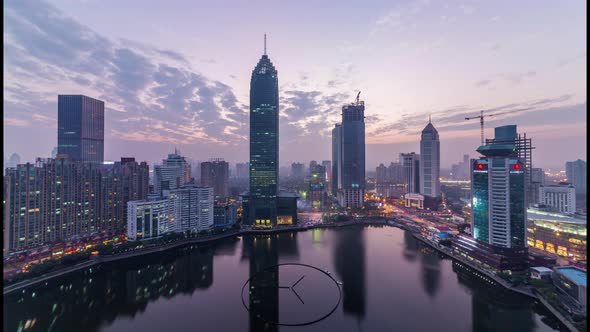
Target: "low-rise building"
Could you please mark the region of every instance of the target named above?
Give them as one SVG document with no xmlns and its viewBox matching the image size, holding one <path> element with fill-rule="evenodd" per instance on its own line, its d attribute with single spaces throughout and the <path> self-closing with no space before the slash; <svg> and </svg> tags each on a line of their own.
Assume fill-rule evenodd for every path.
<svg viewBox="0 0 590 332">
<path fill-rule="evenodd" d="M 551 277 L 553 270 L 549 268 L 545 267 L 531 267 L 531 278 L 550 282 L 551 281 Z"/>
<path fill-rule="evenodd" d="M 568 215 L 555 212 L 545 211 L 535 208 L 527 209 L 527 242 L 529 246 L 576 261 L 582 262 L 586 262 L 587 258 L 587 245 L 586 240 L 587 232 L 585 219 L 577 215 Z"/>
<path fill-rule="evenodd" d="M 572 214 L 576 212 L 576 194 L 574 186 L 569 183 L 562 182 L 556 185 L 541 185 L 539 188 L 539 197 L 540 203 L 548 206 L 559 212 L 564 213 Z"/>
<path fill-rule="evenodd" d="M 221 204 L 216 204 L 214 207 L 214 227 L 228 227 L 232 226 L 236 223 L 237 219 L 237 207 L 235 204 L 227 203 L 223 203 Z"/>
<path fill-rule="evenodd" d="M 566 267 L 555 267 L 553 270 L 552 279 L 555 286 L 561 291 L 572 299 L 584 310 L 586 310 L 586 296 L 587 272 L 576 267 L 568 266 Z"/>
</svg>

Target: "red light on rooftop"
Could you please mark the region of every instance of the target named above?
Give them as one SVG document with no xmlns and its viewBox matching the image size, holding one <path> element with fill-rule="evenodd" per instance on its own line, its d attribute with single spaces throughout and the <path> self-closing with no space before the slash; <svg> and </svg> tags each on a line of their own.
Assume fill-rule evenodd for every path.
<svg viewBox="0 0 590 332">
<path fill-rule="evenodd" d="M 519 170 L 521 168 L 520 163 L 519 165 L 518 163 L 513 166 L 513 167 L 515 170 Z"/>
<path fill-rule="evenodd" d="M 484 166 L 483 164 L 477 164 L 477 166 L 476 166 L 478 170 L 483 170 Z"/>
</svg>

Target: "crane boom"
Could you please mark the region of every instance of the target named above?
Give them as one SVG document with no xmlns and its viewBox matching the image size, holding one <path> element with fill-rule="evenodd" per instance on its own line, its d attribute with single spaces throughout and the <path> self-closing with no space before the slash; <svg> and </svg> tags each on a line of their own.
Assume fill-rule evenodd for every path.
<svg viewBox="0 0 590 332">
<path fill-rule="evenodd" d="M 528 108 L 506 111 L 505 112 L 490 114 L 485 114 L 484 116 L 484 110 L 481 110 L 479 116 L 469 117 L 465 117 L 465 120 L 480 119 L 481 135 L 481 145 L 484 145 L 484 117 L 487 117 L 501 115 L 517 112 L 533 109 L 532 107 L 528 107 Z"/>
</svg>

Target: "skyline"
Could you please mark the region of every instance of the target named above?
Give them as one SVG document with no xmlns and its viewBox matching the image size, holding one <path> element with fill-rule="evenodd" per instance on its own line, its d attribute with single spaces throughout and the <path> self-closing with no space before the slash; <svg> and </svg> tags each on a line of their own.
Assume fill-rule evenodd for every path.
<svg viewBox="0 0 590 332">
<path fill-rule="evenodd" d="M 138 25 L 123 30 L 122 25 L 134 6 L 131 2 L 117 5 L 117 11 L 106 1 L 63 1 L 43 2 L 17 1 L 5 3 L 5 116 L 5 157 L 16 151 L 24 162 L 49 155 L 57 142 L 57 94 L 83 94 L 105 101 L 105 160 L 117 160 L 124 155 L 156 163 L 177 146 L 189 159 L 202 160 L 219 157 L 233 163 L 248 160 L 248 83 L 251 66 L 263 52 L 262 34 L 268 33 L 268 51 L 279 72 L 281 167 L 295 161 L 330 160 L 331 131 L 343 105 L 352 102 L 358 90 L 366 104 L 367 128 L 367 169 L 396 160 L 400 152 L 418 152 L 420 132 L 428 122 L 429 113 L 441 137 L 441 168 L 448 168 L 466 153 L 474 157 L 479 141 L 479 122 L 462 120 L 474 115 L 482 108 L 504 111 L 531 107 L 531 110 L 486 120 L 486 137 L 493 137 L 493 127 L 514 123 L 534 141 L 533 166 L 562 169 L 566 160 L 585 159 L 586 55 L 585 37 L 585 3 L 577 1 L 539 6 L 532 2 L 515 4 L 513 9 L 503 3 L 488 11 L 489 4 L 474 2 L 439 4 L 424 2 L 399 2 L 390 7 L 375 1 L 376 10 L 358 6 L 331 8 L 289 3 L 279 10 L 272 3 L 248 7 L 239 1 L 222 16 L 214 4 L 188 4 L 163 8 L 147 3 L 142 14 L 134 13 Z M 304 8 L 310 11 L 311 27 L 301 27 L 285 17 L 286 12 L 300 13 Z M 257 12 L 278 14 L 263 24 L 246 20 Z M 545 23 L 550 14 L 558 18 L 552 25 Z M 152 25 L 154 15 L 167 24 Z M 485 28 L 473 23 L 481 19 Z M 551 45 L 556 39 L 563 45 Z M 518 15 L 529 9 L 528 16 Z M 313 52 L 300 51 L 309 47 Z"/>
</svg>

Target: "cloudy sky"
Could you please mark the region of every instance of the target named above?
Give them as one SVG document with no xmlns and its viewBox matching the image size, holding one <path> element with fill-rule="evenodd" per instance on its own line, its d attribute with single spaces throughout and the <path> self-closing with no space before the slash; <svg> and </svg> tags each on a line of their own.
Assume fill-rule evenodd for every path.
<svg viewBox="0 0 590 332">
<path fill-rule="evenodd" d="M 263 34 L 268 33 L 268 54 L 279 71 L 281 163 L 331 159 L 330 130 L 339 119 L 341 105 L 352 101 L 359 90 L 366 105 L 367 168 L 397 160 L 400 152 L 419 151 L 419 134 L 431 115 L 441 137 L 442 167 L 448 167 L 466 153 L 474 155 L 479 142 L 479 121 L 464 121 L 465 116 L 477 115 L 482 108 L 501 115 L 486 119 L 486 137 L 493 137 L 493 127 L 514 123 L 534 141 L 533 163 L 541 167 L 564 167 L 564 160 L 586 159 L 586 0 L 542 1 L 382 1 L 235 1 L 57 0 L 47 1 L 9 0 L 4 2 L 4 153 L 6 158 L 15 151 L 26 161 L 49 156 L 57 141 L 57 94 L 84 94 L 105 101 L 105 159 L 114 160 L 126 155 L 153 162 L 161 159 L 175 148 L 196 161 L 220 156 L 231 162 L 247 160 L 249 83 L 251 72 L 263 52 Z"/>
</svg>

